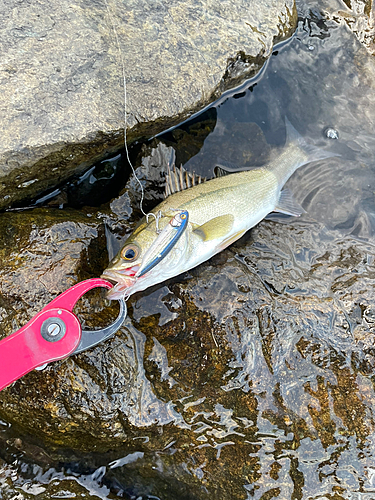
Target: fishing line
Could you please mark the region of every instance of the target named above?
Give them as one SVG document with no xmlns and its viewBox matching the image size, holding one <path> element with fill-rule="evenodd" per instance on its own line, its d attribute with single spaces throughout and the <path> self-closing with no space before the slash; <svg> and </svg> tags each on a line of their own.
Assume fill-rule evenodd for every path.
<svg viewBox="0 0 375 500">
<path fill-rule="evenodd" d="M 112 17 L 109 5 L 107 1 L 108 0 L 104 0 L 106 5 L 107 11 L 112 27 L 113 31 L 115 35 L 116 42 L 120 57 L 121 61 L 122 71 L 123 84 L 124 96 L 124 141 L 126 156 L 126 158 L 139 185 L 141 190 L 140 210 L 144 216 L 148 219 L 149 216 L 153 216 L 157 222 L 157 216 L 152 213 L 146 214 L 143 209 L 144 193 L 144 189 L 142 184 L 135 171 L 130 159 L 129 154 L 127 143 L 127 90 L 124 60 L 117 32 L 114 21 Z"/>
<path fill-rule="evenodd" d="M 161 229 L 159 228 L 159 224 L 162 214 L 159 210 L 155 215 L 152 211 L 146 214 L 143 209 L 144 193 L 144 189 L 142 184 L 135 171 L 130 159 L 129 154 L 127 143 L 127 89 L 125 69 L 125 65 L 123 56 L 118 35 L 112 14 L 107 0 L 104 0 L 112 28 L 115 35 L 116 42 L 121 61 L 122 73 L 124 96 L 124 143 L 126 155 L 126 158 L 139 185 L 141 190 L 140 211 L 146 218 L 147 223 L 149 222 L 149 218 L 152 217 L 155 219 L 156 229 L 156 233 L 160 235 Z"/>
</svg>

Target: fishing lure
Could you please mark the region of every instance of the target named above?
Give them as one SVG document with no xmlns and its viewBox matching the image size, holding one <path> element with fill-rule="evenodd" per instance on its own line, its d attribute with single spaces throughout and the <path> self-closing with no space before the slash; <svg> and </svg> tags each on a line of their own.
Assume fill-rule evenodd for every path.
<svg viewBox="0 0 375 500">
<path fill-rule="evenodd" d="M 189 217 L 188 211 L 185 210 L 181 211 L 177 211 L 176 215 L 172 218 L 163 230 L 161 231 L 156 239 L 145 254 L 140 267 L 135 276 L 138 278 L 144 275 L 158 264 L 172 249 L 184 232 L 187 226 Z"/>
</svg>

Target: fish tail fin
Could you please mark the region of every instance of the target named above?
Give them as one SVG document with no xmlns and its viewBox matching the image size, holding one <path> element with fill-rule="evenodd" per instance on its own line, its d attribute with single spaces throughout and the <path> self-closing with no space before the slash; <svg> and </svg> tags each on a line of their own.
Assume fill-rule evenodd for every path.
<svg viewBox="0 0 375 500">
<path fill-rule="evenodd" d="M 340 156 L 340 154 L 329 151 L 324 150 L 313 145 L 308 143 L 294 127 L 288 119 L 289 118 L 285 117 L 286 133 L 286 144 L 288 145 L 293 143 L 297 145 L 307 154 L 308 158 L 304 163 L 325 159 L 331 157 Z"/>
<path fill-rule="evenodd" d="M 294 127 L 285 116 L 286 134 L 286 144 L 280 157 L 271 164 L 273 164 L 271 168 L 277 177 L 281 187 L 297 169 L 306 164 L 312 162 L 325 159 L 331 157 L 340 156 L 339 154 L 329 151 L 324 150 L 308 143 Z"/>
</svg>

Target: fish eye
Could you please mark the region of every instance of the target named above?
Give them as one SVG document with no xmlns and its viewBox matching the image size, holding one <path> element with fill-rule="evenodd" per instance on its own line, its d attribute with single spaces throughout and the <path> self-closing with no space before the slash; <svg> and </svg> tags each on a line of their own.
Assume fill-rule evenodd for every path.
<svg viewBox="0 0 375 500">
<path fill-rule="evenodd" d="M 139 253 L 139 248 L 135 245 L 127 245 L 122 249 L 121 254 L 121 258 L 125 260 L 130 262 L 135 260 L 138 257 Z"/>
</svg>

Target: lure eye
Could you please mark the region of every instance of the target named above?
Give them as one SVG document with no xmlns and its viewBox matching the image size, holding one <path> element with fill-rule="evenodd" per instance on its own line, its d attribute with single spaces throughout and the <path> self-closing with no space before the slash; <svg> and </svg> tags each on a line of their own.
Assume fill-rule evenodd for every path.
<svg viewBox="0 0 375 500">
<path fill-rule="evenodd" d="M 135 245 L 129 245 L 125 247 L 124 247 L 121 252 L 121 258 L 129 262 L 133 261 L 138 257 L 139 253 L 139 248 Z"/>
<path fill-rule="evenodd" d="M 187 219 L 186 218 L 186 214 L 181 214 L 180 218 L 183 220 Z"/>
</svg>

